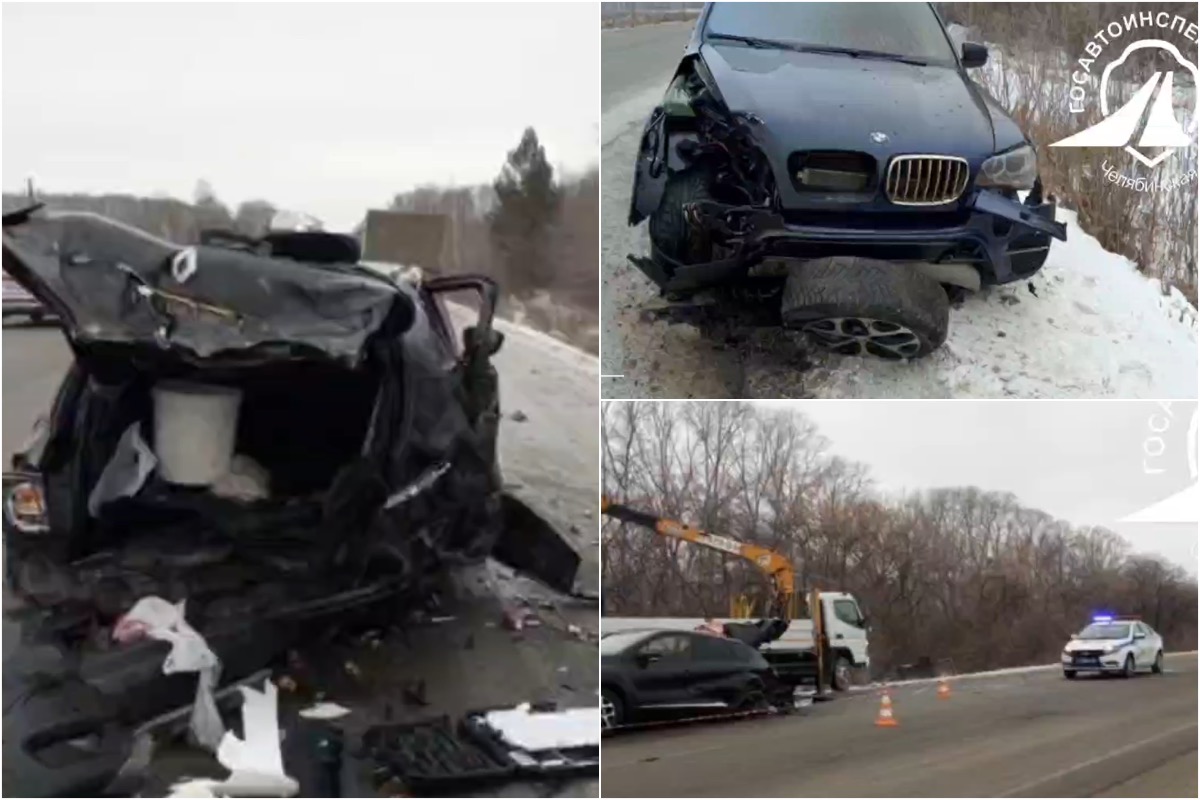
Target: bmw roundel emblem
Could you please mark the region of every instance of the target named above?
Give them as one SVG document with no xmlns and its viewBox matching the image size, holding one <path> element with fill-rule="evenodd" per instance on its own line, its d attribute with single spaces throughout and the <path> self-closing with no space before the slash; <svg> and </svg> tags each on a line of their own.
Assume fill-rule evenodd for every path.
<svg viewBox="0 0 1200 800">
<path fill-rule="evenodd" d="M 888 142 L 889 138 L 886 133 L 877 131 L 870 134 L 870 139 L 877 144 L 883 144 Z"/>
</svg>

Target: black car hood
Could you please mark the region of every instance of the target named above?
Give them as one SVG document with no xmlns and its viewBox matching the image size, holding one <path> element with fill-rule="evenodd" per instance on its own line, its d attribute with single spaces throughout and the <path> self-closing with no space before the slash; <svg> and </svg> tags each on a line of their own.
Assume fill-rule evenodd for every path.
<svg viewBox="0 0 1200 800">
<path fill-rule="evenodd" d="M 953 154 L 969 158 L 991 155 L 995 144 L 991 118 L 984 102 L 954 67 L 938 65 L 923 66 L 844 56 L 706 43 L 699 50 L 729 110 L 755 115 L 763 124 L 756 126 L 756 134 L 776 157 L 797 150 L 854 150 L 870 153 L 882 162 L 891 154 Z M 889 139 L 880 145 L 870 139 L 873 132 L 884 133 Z"/>
<path fill-rule="evenodd" d="M 328 358 L 354 367 L 364 359 L 369 338 L 381 329 L 399 335 L 412 327 L 417 307 L 411 293 L 354 265 L 315 264 L 203 245 L 194 247 L 196 270 L 182 282 L 175 280 L 170 262 L 188 248 L 92 213 L 37 210 L 4 215 L 3 264 L 5 271 L 59 315 L 71 343 L 80 350 L 99 345 L 125 345 L 160 349 L 191 359 L 221 357 L 253 361 L 312 356 Z"/>
</svg>

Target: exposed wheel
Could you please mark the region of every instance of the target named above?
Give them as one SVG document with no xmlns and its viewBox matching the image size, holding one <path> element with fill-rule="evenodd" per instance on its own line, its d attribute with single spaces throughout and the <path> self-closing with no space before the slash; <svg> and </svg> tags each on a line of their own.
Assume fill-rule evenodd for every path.
<svg viewBox="0 0 1200 800">
<path fill-rule="evenodd" d="M 1066 679 L 1071 680 L 1075 679 L 1077 674 L 1075 670 L 1064 669 L 1063 674 Z"/>
<path fill-rule="evenodd" d="M 1163 654 L 1160 650 L 1156 655 L 1151 670 L 1153 674 L 1163 674 Z"/>
<path fill-rule="evenodd" d="M 798 263 L 790 269 L 782 297 L 781 316 L 784 326 L 806 332 L 814 341 L 833 352 L 845 355 L 871 355 L 892 360 L 917 358 L 928 354 L 945 343 L 949 322 L 949 299 L 940 284 L 910 266 L 857 257 L 840 256 Z"/>
<path fill-rule="evenodd" d="M 671 259 L 686 264 L 707 262 L 713 260 L 713 248 L 710 236 L 705 232 L 697 229 L 688 222 L 684 207 L 688 204 L 712 199 L 708 174 L 700 169 L 691 169 L 684 172 L 673 174 L 668 177 L 660 204 L 650 217 L 648 226 L 651 239 L 657 249 Z"/>
<path fill-rule="evenodd" d="M 1121 672 L 1122 677 L 1128 679 L 1134 676 L 1136 668 L 1134 659 L 1132 654 L 1128 654 L 1124 662 L 1122 673 Z"/>
<path fill-rule="evenodd" d="M 831 675 L 831 685 L 834 690 L 839 691 L 847 691 L 850 687 L 852 680 L 852 667 L 850 661 L 843 656 L 838 656 L 834 663 Z"/>
<path fill-rule="evenodd" d="M 603 729 L 610 730 L 618 727 L 623 724 L 625 720 L 623 700 L 619 694 L 607 687 L 603 687 L 601 691 L 601 716 Z"/>
<path fill-rule="evenodd" d="M 766 709 L 769 705 L 763 688 L 760 684 L 752 682 L 745 688 L 734 706 L 734 711 L 746 712 Z"/>
</svg>

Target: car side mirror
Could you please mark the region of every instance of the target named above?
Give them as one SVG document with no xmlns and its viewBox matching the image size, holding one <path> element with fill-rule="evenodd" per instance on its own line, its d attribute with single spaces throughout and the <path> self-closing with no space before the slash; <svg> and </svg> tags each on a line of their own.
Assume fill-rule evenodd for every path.
<svg viewBox="0 0 1200 800">
<path fill-rule="evenodd" d="M 986 46 L 980 44 L 968 42 L 964 42 L 961 47 L 961 63 L 964 68 L 972 68 L 981 67 L 987 63 L 988 59 L 988 50 Z"/>
<path fill-rule="evenodd" d="M 645 668 L 651 664 L 661 660 L 661 654 L 655 653 L 639 653 L 636 657 L 636 662 L 640 668 Z"/>
<path fill-rule="evenodd" d="M 1140 632 L 1136 632 L 1132 635 L 1134 640 L 1143 639 L 1145 638 L 1145 634 Z"/>
<path fill-rule="evenodd" d="M 1077 640 L 1080 636 L 1076 633 L 1072 633 L 1071 635 L 1070 633 L 1070 639 L 1073 640 Z"/>
</svg>

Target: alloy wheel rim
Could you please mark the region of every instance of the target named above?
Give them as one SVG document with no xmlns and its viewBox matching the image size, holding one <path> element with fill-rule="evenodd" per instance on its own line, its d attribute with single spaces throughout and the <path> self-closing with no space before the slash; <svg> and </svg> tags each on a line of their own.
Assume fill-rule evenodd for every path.
<svg viewBox="0 0 1200 800">
<path fill-rule="evenodd" d="M 817 340 L 823 347 L 842 355 L 869 355 L 891 360 L 909 359 L 915 357 L 921 349 L 921 340 L 910 328 L 896 323 L 864 317 L 829 317 L 809 322 L 801 329 Z"/>
</svg>

